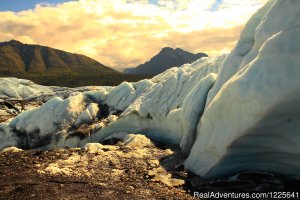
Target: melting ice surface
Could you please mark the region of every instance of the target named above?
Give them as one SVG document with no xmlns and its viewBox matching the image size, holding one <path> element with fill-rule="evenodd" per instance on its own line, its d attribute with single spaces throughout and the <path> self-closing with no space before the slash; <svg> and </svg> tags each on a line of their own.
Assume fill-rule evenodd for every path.
<svg viewBox="0 0 300 200">
<path fill-rule="evenodd" d="M 269 2 L 254 15 L 247 23 L 236 46 L 229 55 L 224 55 L 213 58 L 203 58 L 191 64 L 184 65 L 179 68 L 173 68 L 151 79 L 133 83 L 124 83 L 115 87 L 99 87 L 94 91 L 90 91 L 86 88 L 57 92 L 57 88 L 45 88 L 40 90 L 40 86 L 24 83 L 12 84 L 6 88 L 0 88 L 1 93 L 5 95 L 23 98 L 28 98 L 33 95 L 48 102 L 39 108 L 25 112 L 16 117 L 11 122 L 0 124 L 0 149 L 10 146 L 29 148 L 43 147 L 50 148 L 73 146 L 82 146 L 89 142 L 99 142 L 117 132 L 140 133 L 158 141 L 178 144 L 188 157 L 184 163 L 185 168 L 205 177 L 215 177 L 227 175 L 246 170 L 260 170 L 300 177 L 300 155 L 300 80 L 300 0 L 274 0 Z M 109 124 L 98 124 L 91 135 L 85 138 L 69 137 L 66 127 L 79 126 L 83 123 L 89 123 L 94 119 L 99 111 L 98 104 L 108 106 L 111 112 L 121 112 L 120 118 L 111 114 Z M 27 91 L 21 90 L 24 86 Z"/>
</svg>

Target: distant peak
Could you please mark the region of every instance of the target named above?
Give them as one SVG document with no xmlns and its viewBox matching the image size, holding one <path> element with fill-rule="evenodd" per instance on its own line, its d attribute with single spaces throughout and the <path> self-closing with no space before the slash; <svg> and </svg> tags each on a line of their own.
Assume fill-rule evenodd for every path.
<svg viewBox="0 0 300 200">
<path fill-rule="evenodd" d="M 11 40 L 9 41 L 0 42 L 0 46 L 7 46 L 8 45 L 14 47 L 18 47 L 24 44 L 19 41 L 15 40 Z"/>
<path fill-rule="evenodd" d="M 9 41 L 0 42 L 0 46 L 4 46 L 9 45 L 18 46 L 24 44 L 19 41 L 15 40 L 11 40 Z"/>
<path fill-rule="evenodd" d="M 173 48 L 169 47 L 166 47 L 162 48 L 162 50 L 175 50 Z"/>
<path fill-rule="evenodd" d="M 180 48 L 174 48 L 176 49 L 169 47 L 166 47 L 162 48 L 161 52 L 169 52 L 174 53 L 175 52 L 179 53 L 180 52 L 186 52 L 186 51 Z"/>
<path fill-rule="evenodd" d="M 165 47 L 163 48 L 162 48 L 161 52 L 167 52 L 174 51 L 174 49 L 170 47 Z"/>
<path fill-rule="evenodd" d="M 8 43 L 13 44 L 24 44 L 21 42 L 13 39 L 8 42 Z"/>
<path fill-rule="evenodd" d="M 178 52 L 186 52 L 186 51 L 180 48 L 176 48 L 175 51 Z"/>
</svg>

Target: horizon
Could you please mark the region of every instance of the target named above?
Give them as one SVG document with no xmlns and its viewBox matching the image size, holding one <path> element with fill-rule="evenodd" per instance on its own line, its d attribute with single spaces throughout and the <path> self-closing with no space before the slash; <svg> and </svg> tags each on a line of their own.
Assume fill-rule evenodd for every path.
<svg viewBox="0 0 300 200">
<path fill-rule="evenodd" d="M 0 41 L 8 41 L 12 39 L 28 44 L 37 44 L 70 52 L 86 55 L 109 67 L 119 70 L 136 66 L 145 62 L 155 55 L 164 47 L 180 48 L 193 53 L 198 53 L 202 52 L 212 56 L 228 52 L 233 48 L 245 23 L 254 12 L 264 4 L 266 0 L 248 0 L 241 3 L 235 0 L 208 0 L 202 1 L 192 0 L 178 1 L 152 0 L 148 1 L 144 0 L 139 1 L 135 0 L 126 1 L 122 0 L 111 2 L 107 0 L 80 0 L 76 1 L 64 0 L 53 0 L 49 1 L 33 0 L 21 3 L 17 0 L 13 1 L 4 0 L 0 8 L 1 24 Z"/>
<path fill-rule="evenodd" d="M 62 49 L 55 48 L 49 47 L 51 46 L 46 46 L 38 44 L 35 44 L 25 43 L 21 41 L 13 39 L 5 41 L 0 41 L 0 45 L 2 43 L 8 43 L 15 42 L 20 43 L 24 45 L 35 45 L 44 47 L 53 49 L 66 52 L 69 53 L 71 53 L 71 52 L 66 51 Z M 152 58 L 157 55 L 163 51 L 163 49 L 168 48 L 169 48 L 175 51 L 175 50 L 179 49 L 185 51 L 187 50 L 180 48 L 166 47 L 162 47 Z M 110 67 L 111 68 L 118 71 L 123 72 L 123 70 L 119 68 L 116 68 Z M 77 54 L 89 57 L 90 56 L 88 56 L 84 54 L 77 53 L 73 53 L 71 54 Z M 138 66 L 132 66 L 134 67 L 122 68 L 124 69 L 135 68 Z M 200 53 L 200 54 L 204 52 L 197 52 L 194 54 Z M 96 60 L 98 62 L 102 64 L 104 64 L 100 62 Z M 138 64 L 141 65 L 145 63 L 140 63 L 142 64 Z M 144 62 L 146 62 L 150 61 L 148 60 L 146 61 Z M 110 66 L 106 66 L 108 67 Z"/>
</svg>

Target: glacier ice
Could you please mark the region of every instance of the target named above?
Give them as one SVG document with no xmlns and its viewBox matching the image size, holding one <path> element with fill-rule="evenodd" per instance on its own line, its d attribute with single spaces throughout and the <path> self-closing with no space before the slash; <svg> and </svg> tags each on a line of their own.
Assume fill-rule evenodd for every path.
<svg viewBox="0 0 300 200">
<path fill-rule="evenodd" d="M 10 146 L 30 148 L 45 147 L 51 148 L 71 146 L 77 146 L 82 147 L 88 143 L 100 142 L 113 137 L 121 133 L 143 134 L 153 139 L 163 142 L 177 144 L 188 157 L 184 163 L 185 168 L 202 176 L 209 177 L 223 176 L 245 170 L 264 170 L 299 177 L 300 157 L 299 135 L 300 125 L 300 94 L 300 20 L 300 0 L 271 0 L 258 11 L 247 23 L 236 46 L 229 55 L 207 58 L 202 58 L 191 64 L 186 64 L 178 68 L 172 68 L 148 80 L 143 80 L 136 83 L 125 82 L 115 87 L 101 87 L 65 88 L 38 86 L 25 80 L 13 79 L 19 84 L 14 84 L 8 89 L 0 87 L 0 92 L 2 96 L 17 98 L 26 98 L 31 95 L 48 102 L 39 108 L 22 113 L 10 122 L 0 124 L 0 149 Z M 108 106 L 107 117 L 93 127 L 94 132 L 85 138 L 71 137 L 66 127 L 79 126 L 85 123 L 90 124 L 104 109 Z M 128 140 L 136 142 L 140 138 L 129 135 Z M 102 147 L 95 145 L 85 146 L 92 149 Z"/>
<path fill-rule="evenodd" d="M 23 79 L 12 78 L 6 77 L 8 78 L 0 78 L 0 98 L 4 99 L 8 98 L 13 99 L 11 98 L 18 99 L 25 99 L 29 97 L 33 97 L 38 96 L 44 94 L 51 94 L 54 92 L 48 87 L 43 86 L 35 84 L 31 81 Z"/>
<path fill-rule="evenodd" d="M 92 122 L 96 117 L 99 110 L 98 104 L 94 103 L 91 103 L 85 110 L 81 112 L 79 116 L 77 117 L 74 123 L 75 126 L 79 126 L 84 123 L 88 124 Z"/>
<path fill-rule="evenodd" d="M 299 175 L 299 172 L 287 170 L 292 162 L 299 167 L 300 154 L 300 147 L 293 140 L 299 141 L 299 129 L 295 127 L 282 129 L 280 123 L 289 119 L 294 122 L 290 126 L 298 120 L 297 102 L 300 86 L 299 82 L 300 72 L 299 64 L 300 60 L 300 23 L 299 19 L 300 13 L 300 1 L 286 0 L 288 1 L 271 1 L 258 12 L 259 17 L 254 16 L 253 19 L 261 19 L 259 23 L 248 23 L 248 26 L 256 25 L 253 37 L 253 45 L 245 54 L 239 62 L 239 66 L 232 76 L 226 81 L 208 104 L 197 128 L 197 139 L 185 164 L 186 168 L 200 175 L 213 176 L 220 176 L 233 171 L 254 169 L 266 170 L 281 173 Z M 240 139 L 251 136 L 247 136 L 260 126 L 268 127 L 260 130 L 259 136 L 264 140 L 264 145 L 260 145 L 258 140 L 248 140 L 240 146 L 235 143 Z M 233 144 L 242 149 L 251 148 L 252 153 L 241 155 L 235 159 L 227 157 Z M 241 48 L 239 42 L 236 48 L 231 52 L 221 69 L 218 77 L 222 76 L 222 72 L 230 63 L 237 64 L 232 55 L 236 55 Z M 228 171 L 226 171 L 222 163 L 226 163 Z M 274 140 L 279 136 L 285 140 Z M 222 162 L 224 157 L 228 158 L 226 162 Z M 209 93 L 215 92 L 214 87 Z M 290 100 L 290 105 L 284 104 Z M 246 26 L 246 30 L 253 29 Z M 246 160 L 248 163 L 239 163 Z M 263 10 L 264 16 L 260 17 Z M 245 38 L 242 33 L 241 38 Z M 262 126 L 261 121 L 265 121 Z"/>
<path fill-rule="evenodd" d="M 23 112 L 12 120 L 5 128 L 3 132 L 7 133 L 0 136 L 1 139 L 0 148 L 6 147 L 3 139 L 3 135 L 10 135 L 11 138 L 15 138 L 15 142 L 19 147 L 26 148 L 33 148 L 42 146 L 46 145 L 50 143 L 53 137 L 55 137 L 55 133 L 62 129 L 69 123 L 74 123 L 74 119 L 84 110 L 83 94 L 78 94 L 78 95 L 70 97 L 64 100 L 58 97 L 53 98 L 39 108 Z"/>
</svg>

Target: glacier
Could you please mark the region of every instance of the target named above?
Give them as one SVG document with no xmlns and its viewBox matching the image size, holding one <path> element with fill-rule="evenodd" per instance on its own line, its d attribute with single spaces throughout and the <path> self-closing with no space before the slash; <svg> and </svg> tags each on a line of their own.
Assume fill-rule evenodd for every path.
<svg viewBox="0 0 300 200">
<path fill-rule="evenodd" d="M 50 94 L 54 93 L 53 92 L 49 87 L 38 85 L 29 80 L 13 78 L 0 78 L 0 98 L 3 99 L 8 99 L 6 98 L 13 99 L 24 99 L 28 97 L 33 97 L 41 95 Z"/>
<path fill-rule="evenodd" d="M 97 87 L 65 88 L 40 86 L 25 80 L 6 78 L 0 80 L 10 84 L 10 88 L 0 85 L 0 94 L 6 98 L 37 99 L 45 102 L 41 107 L 21 113 L 12 120 L 0 125 L 0 149 L 12 146 L 28 149 L 40 148 L 45 149 L 64 147 L 83 147 L 88 143 L 101 142 L 121 133 L 143 134 L 154 140 L 178 145 L 188 158 L 183 162 L 186 169 L 206 178 L 211 178 L 232 175 L 238 172 L 250 170 L 262 170 L 296 177 L 300 177 L 300 133 L 300 108 L 299 104 L 300 96 L 300 0 L 271 0 L 249 19 L 234 49 L 227 55 L 200 59 L 191 64 L 186 64 L 178 68 L 172 68 L 150 79 L 132 83 L 125 82 L 115 87 Z M 85 124 L 90 124 L 92 128 L 88 134 L 83 137 L 71 133 Z M 99 115 L 102 121 L 94 121 Z"/>
</svg>

